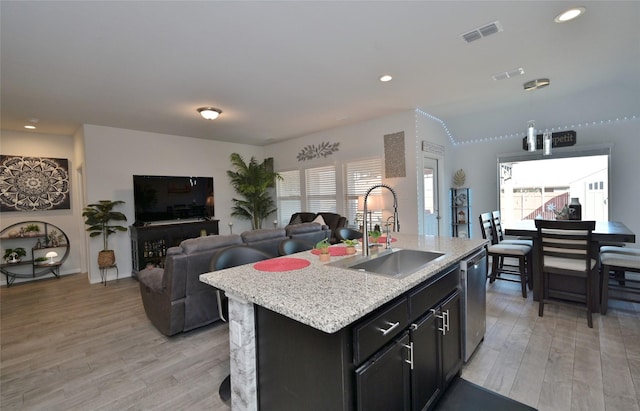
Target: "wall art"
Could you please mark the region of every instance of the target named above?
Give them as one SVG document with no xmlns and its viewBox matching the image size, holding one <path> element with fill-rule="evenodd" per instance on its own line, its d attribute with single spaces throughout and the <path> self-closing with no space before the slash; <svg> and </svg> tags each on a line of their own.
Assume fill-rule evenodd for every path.
<svg viewBox="0 0 640 411">
<path fill-rule="evenodd" d="M 404 131 L 391 134 L 384 135 L 385 171 L 385 178 L 406 177 L 405 145 L 404 136 Z"/>
<path fill-rule="evenodd" d="M 322 157 L 323 158 L 327 157 L 335 152 L 339 151 L 339 142 L 334 143 L 326 142 L 321 142 L 318 146 L 314 145 L 309 145 L 305 147 L 298 153 L 297 157 L 298 161 L 304 161 Z"/>
<path fill-rule="evenodd" d="M 38 211 L 64 209 L 70 209 L 70 184 L 67 159 L 0 155 L 0 211 L 4 212 L 11 211 Z"/>
</svg>

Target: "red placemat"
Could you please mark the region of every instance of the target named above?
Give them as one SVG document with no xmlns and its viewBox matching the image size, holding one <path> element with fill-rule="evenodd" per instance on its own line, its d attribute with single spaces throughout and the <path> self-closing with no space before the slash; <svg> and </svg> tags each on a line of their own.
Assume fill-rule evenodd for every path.
<svg viewBox="0 0 640 411">
<path fill-rule="evenodd" d="M 259 262 L 253 265 L 256 270 L 271 272 L 278 272 L 295 270 L 299 269 L 304 268 L 310 265 L 310 261 L 305 259 L 284 257 L 280 258 L 271 259 Z"/>
<path fill-rule="evenodd" d="M 328 248 L 330 256 L 342 256 L 347 255 L 346 251 L 346 247 L 340 246 L 331 246 Z M 314 249 L 313 248 L 312 253 L 316 255 L 320 254 L 320 252 L 318 249 Z"/>
</svg>

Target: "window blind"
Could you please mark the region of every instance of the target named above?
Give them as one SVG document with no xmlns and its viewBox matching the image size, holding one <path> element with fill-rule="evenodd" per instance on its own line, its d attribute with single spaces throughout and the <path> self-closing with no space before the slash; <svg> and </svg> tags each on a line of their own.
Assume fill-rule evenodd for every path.
<svg viewBox="0 0 640 411">
<path fill-rule="evenodd" d="M 288 224 L 292 214 L 302 211 L 300 184 L 300 170 L 293 170 L 291 171 L 279 172 L 279 173 L 283 180 L 278 179 L 276 185 L 277 201 L 278 213 L 277 211 L 279 226 L 282 227 Z"/>
<path fill-rule="evenodd" d="M 345 200 L 344 208 L 348 221 L 353 222 L 354 227 L 359 228 L 363 220 L 362 215 L 362 211 L 358 209 L 358 197 L 363 197 L 369 188 L 377 184 L 382 184 L 382 160 L 379 158 L 347 162 L 344 167 L 345 196 Z M 372 210 L 371 217 L 374 222 L 379 223 L 382 218 L 382 214 L 381 210 Z M 378 190 L 374 190 L 373 195 L 378 194 Z"/>
<path fill-rule="evenodd" d="M 336 212 L 336 172 L 334 166 L 327 166 L 323 167 L 312 168 L 305 170 L 306 193 L 307 205 L 307 211 L 314 212 Z"/>
</svg>

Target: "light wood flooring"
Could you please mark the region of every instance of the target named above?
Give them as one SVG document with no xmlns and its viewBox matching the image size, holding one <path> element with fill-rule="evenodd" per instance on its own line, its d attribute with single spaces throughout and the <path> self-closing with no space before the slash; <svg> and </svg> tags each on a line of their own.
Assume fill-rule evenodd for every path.
<svg viewBox="0 0 640 411">
<path fill-rule="evenodd" d="M 109 282 L 107 287 L 88 284 L 86 275 L 70 275 L 60 279 L 42 280 L 0 289 L 1 326 L 0 331 L 0 410 L 230 410 L 218 397 L 218 386 L 229 370 L 227 325 L 219 324 L 169 338 L 159 333 L 147 320 L 141 301 L 137 281 L 128 278 Z M 520 296 L 518 284 L 499 281 L 488 286 L 487 329 L 485 340 L 463 370 L 464 378 L 544 411 L 583 410 L 640 410 L 640 305 L 613 301 L 607 316 L 594 315 L 594 329 L 587 328 L 586 316 L 581 310 L 548 305 L 543 318 L 537 317 L 537 304 Z"/>
</svg>

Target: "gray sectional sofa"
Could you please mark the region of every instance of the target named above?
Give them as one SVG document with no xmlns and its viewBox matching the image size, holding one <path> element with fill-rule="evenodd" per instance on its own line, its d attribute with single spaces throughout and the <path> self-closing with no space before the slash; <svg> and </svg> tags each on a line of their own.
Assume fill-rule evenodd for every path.
<svg viewBox="0 0 640 411">
<path fill-rule="evenodd" d="M 210 271 L 210 262 L 217 252 L 228 247 L 241 244 L 257 248 L 277 258 L 279 243 L 288 238 L 303 238 L 315 243 L 330 236 L 330 229 L 314 223 L 290 226 L 286 228 L 266 229 L 247 231 L 240 234 L 214 235 L 183 240 L 179 246 L 168 248 L 163 268 L 152 267 L 139 271 L 138 277 L 144 309 L 151 323 L 162 333 L 168 336 L 187 331 L 213 323 L 220 319 L 217 306 L 217 296 L 214 288 L 201 282 L 199 275 Z"/>
</svg>

